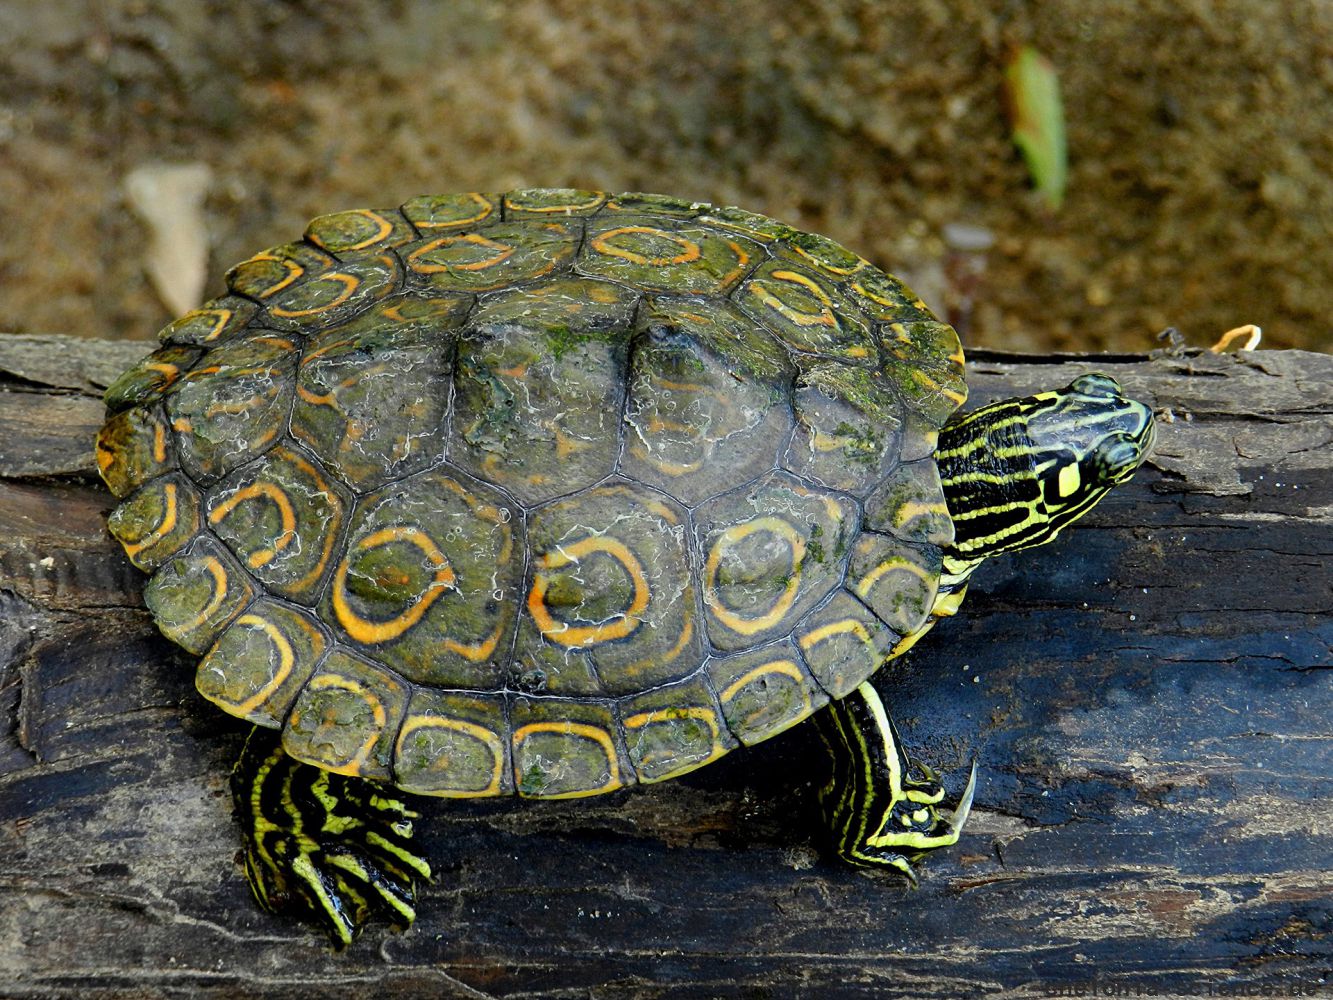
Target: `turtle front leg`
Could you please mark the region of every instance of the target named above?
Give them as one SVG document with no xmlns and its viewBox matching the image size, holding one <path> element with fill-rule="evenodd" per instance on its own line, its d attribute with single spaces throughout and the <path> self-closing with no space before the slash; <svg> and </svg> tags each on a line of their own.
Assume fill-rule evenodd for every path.
<svg viewBox="0 0 1333 1000">
<path fill-rule="evenodd" d="M 382 785 L 339 775 L 296 761 L 283 751 L 279 732 L 255 726 L 232 772 L 231 789 L 245 841 L 247 875 L 256 900 L 267 912 L 287 912 L 324 928 L 336 948 L 347 946 L 373 916 L 384 915 L 397 929 L 406 929 L 415 919 L 415 881 L 430 878 L 429 864 L 415 853 L 411 840 L 416 814 Z"/>
<path fill-rule="evenodd" d="M 833 778 L 819 793 L 835 851 L 846 861 L 859 866 L 894 867 L 916 885 L 912 863 L 931 850 L 956 843 L 971 806 L 976 780 L 975 766 L 958 806 L 945 818 L 936 810 L 945 794 L 936 772 L 906 756 L 894 726 L 873 686 L 867 681 L 843 699 L 833 702 L 816 716 L 817 727 L 833 759 Z"/>
</svg>

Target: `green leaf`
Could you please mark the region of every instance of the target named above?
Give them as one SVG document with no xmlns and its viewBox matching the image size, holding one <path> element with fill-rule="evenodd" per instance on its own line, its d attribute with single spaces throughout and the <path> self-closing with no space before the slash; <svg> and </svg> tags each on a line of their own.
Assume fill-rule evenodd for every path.
<svg viewBox="0 0 1333 1000">
<path fill-rule="evenodd" d="M 1036 189 L 1053 211 L 1061 207 L 1067 182 L 1067 152 L 1064 114 L 1058 77 L 1052 63 L 1032 46 L 1024 46 L 1014 51 L 1005 68 L 1005 88 L 1010 108 L 1013 140 L 1022 153 Z"/>
</svg>

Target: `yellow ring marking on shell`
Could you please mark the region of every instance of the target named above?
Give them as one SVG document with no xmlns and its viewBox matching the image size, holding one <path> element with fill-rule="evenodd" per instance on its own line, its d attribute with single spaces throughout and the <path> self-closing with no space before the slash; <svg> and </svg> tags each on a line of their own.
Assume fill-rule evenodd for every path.
<svg viewBox="0 0 1333 1000">
<path fill-rule="evenodd" d="M 489 217 L 494 211 L 495 205 L 480 193 L 474 192 L 469 192 L 465 195 L 478 205 L 477 213 L 469 217 L 440 222 L 432 221 L 413 221 L 412 223 L 417 229 L 422 230 L 434 228 L 453 228 L 481 221 Z"/>
<path fill-rule="evenodd" d="M 159 464 L 166 462 L 166 431 L 164 425 L 160 422 L 155 422 L 154 427 L 154 439 L 152 449 L 152 457 L 155 462 Z"/>
<path fill-rule="evenodd" d="M 359 775 L 362 766 L 387 724 L 387 713 L 381 700 L 355 679 L 332 674 L 321 674 L 311 680 L 308 687 L 312 691 L 330 688 L 338 688 L 362 699 L 369 706 L 375 721 L 376 731 L 369 736 L 352 756 L 337 765 L 321 759 L 317 765 L 332 772 L 354 776 Z"/>
<path fill-rule="evenodd" d="M 824 271 L 844 277 L 855 274 L 869 263 L 863 259 L 858 258 L 856 263 L 849 267 L 839 267 L 820 260 L 800 246 L 792 246 L 793 250 L 812 264 Z"/>
<path fill-rule="evenodd" d="M 460 733 L 481 743 L 491 752 L 493 760 L 491 779 L 484 788 L 471 790 L 450 790 L 450 797 L 462 798 L 495 796 L 499 794 L 503 774 L 504 750 L 502 740 L 493 730 L 467 720 L 436 716 L 413 716 L 408 718 L 402 727 L 398 739 L 397 756 L 401 759 L 407 737 L 417 729 L 430 728 L 441 728 Z"/>
<path fill-rule="evenodd" d="M 689 645 L 693 637 L 693 620 L 688 608 L 683 614 L 683 618 L 680 637 L 672 648 L 662 655 L 636 661 L 625 665 L 623 669 L 626 674 L 631 676 L 642 670 L 655 668 L 671 662 Z"/>
<path fill-rule="evenodd" d="M 179 366 L 173 364 L 162 362 L 153 362 L 144 366 L 146 370 L 160 373 L 163 377 L 161 384 L 162 387 L 170 386 L 180 376 L 180 371 Z M 215 367 L 213 371 L 219 370 Z"/>
<path fill-rule="evenodd" d="M 947 507 L 943 503 L 936 501 L 905 501 L 896 510 L 893 523 L 896 528 L 901 528 L 910 521 L 918 517 L 928 517 L 942 515 L 948 517 Z"/>
<path fill-rule="evenodd" d="M 379 242 L 389 236 L 393 230 L 393 226 L 391 222 L 372 210 L 364 209 L 346 211 L 345 215 L 357 215 L 370 221 L 378 226 L 377 231 L 371 236 L 357 243 L 342 247 L 343 252 L 362 250 Z M 316 233 L 311 235 L 312 242 L 325 249 L 329 249 Z"/>
<path fill-rule="evenodd" d="M 601 203 L 606 196 L 603 192 L 593 192 L 592 197 L 582 202 L 551 205 L 527 205 L 508 194 L 504 196 L 504 204 L 508 207 L 518 211 L 548 214 L 566 214 L 595 207 Z"/>
<path fill-rule="evenodd" d="M 689 463 L 672 463 L 655 457 L 640 443 L 636 443 L 630 447 L 631 455 L 648 464 L 661 473 L 676 477 L 694 472 L 701 468 L 704 463 L 702 459 L 698 461 Z"/>
<path fill-rule="evenodd" d="M 814 314 L 797 311 L 785 303 L 766 287 L 766 279 L 756 279 L 749 288 L 763 303 L 798 326 L 805 327 L 814 326 L 837 327 L 837 320 L 831 307 L 832 301 L 827 292 L 808 276 L 788 270 L 776 270 L 770 273 L 770 279 L 800 286 L 812 294 L 820 304 L 820 311 Z"/>
<path fill-rule="evenodd" d="M 801 566 L 806 550 L 806 540 L 793 526 L 779 517 L 768 515 L 727 528 L 718 538 L 709 553 L 706 564 L 704 598 L 716 618 L 729 628 L 742 635 L 753 635 L 777 625 L 793 606 L 801 581 Z M 738 614 L 725 607 L 717 593 L 717 575 L 724 550 L 758 531 L 768 531 L 786 540 L 792 551 L 792 569 L 783 592 L 769 610 L 761 615 L 749 617 Z"/>
<path fill-rule="evenodd" d="M 848 618 L 826 624 L 812 630 L 800 638 L 799 643 L 803 650 L 808 651 L 820 643 L 845 634 L 853 634 L 868 647 L 873 650 L 873 640 L 866 628 L 860 621 Z"/>
<path fill-rule="evenodd" d="M 699 245 L 676 234 L 646 226 L 625 226 L 609 230 L 599 235 L 591 241 L 591 247 L 601 253 L 622 258 L 635 264 L 659 267 L 663 267 L 689 263 L 700 259 L 702 253 Z M 674 256 L 650 257 L 625 248 L 616 246 L 611 242 L 612 238 L 625 234 L 647 234 L 657 236 L 674 243 L 682 248 L 680 253 Z"/>
<path fill-rule="evenodd" d="M 200 338 L 201 342 L 209 342 L 217 338 L 227 326 L 233 315 L 233 310 L 225 308 L 215 308 L 213 309 L 198 309 L 191 312 L 188 316 L 195 317 L 216 316 L 211 329 Z"/>
<path fill-rule="evenodd" d="M 324 281 L 337 282 L 345 287 L 329 302 L 309 308 L 292 310 L 273 306 L 270 310 L 272 315 L 282 318 L 296 318 L 320 314 L 334 308 L 348 300 L 361 284 L 361 279 L 353 275 L 340 272 L 335 272 L 316 279 L 311 285 Z"/>
<path fill-rule="evenodd" d="M 271 502 L 278 509 L 281 523 L 281 531 L 271 546 L 256 549 L 246 558 L 250 568 L 256 569 L 266 565 L 295 540 L 297 519 L 290 500 L 282 490 L 274 484 L 262 481 L 253 483 L 237 491 L 211 511 L 208 518 L 210 523 L 216 526 L 232 513 L 239 505 L 248 501 L 263 498 Z"/>
<path fill-rule="evenodd" d="M 462 271 L 480 271 L 499 265 L 515 253 L 515 247 L 492 240 L 479 234 L 469 233 L 460 235 L 442 237 L 412 252 L 408 258 L 411 267 L 419 273 L 428 274 L 453 270 Z M 469 263 L 456 263 L 444 264 L 420 263 L 419 258 L 429 252 L 448 246 L 463 243 L 489 248 L 497 252 L 492 257 Z"/>
<path fill-rule="evenodd" d="M 445 638 L 443 644 L 446 649 L 473 662 L 481 662 L 487 660 L 494 652 L 497 647 L 503 632 L 502 623 L 497 622 L 490 635 L 485 638 L 474 643 L 466 643 L 450 638 Z"/>
<path fill-rule="evenodd" d="M 268 253 L 261 253 L 255 255 L 241 265 L 242 268 L 246 264 L 265 261 L 275 262 L 287 269 L 288 273 L 283 279 L 265 290 L 258 293 L 258 297 L 266 298 L 287 287 L 299 279 L 306 269 L 293 260 L 280 258 Z"/>
<path fill-rule="evenodd" d="M 519 758 L 519 748 L 524 741 L 534 734 L 545 732 L 579 737 L 592 740 L 600 745 L 606 757 L 610 778 L 602 785 L 593 789 L 579 790 L 540 797 L 547 798 L 569 798 L 590 796 L 611 791 L 621 786 L 618 757 L 613 741 L 605 730 L 593 725 L 569 721 L 540 721 L 523 725 L 514 732 L 512 739 L 516 764 Z M 518 774 L 516 783 L 522 788 L 522 775 Z"/>
<path fill-rule="evenodd" d="M 322 574 L 330 558 L 334 542 L 337 537 L 342 519 L 341 507 L 334 507 L 325 524 L 322 533 L 323 545 L 319 560 L 306 574 L 292 584 L 295 589 L 302 590 L 314 584 Z M 291 457 L 297 468 L 311 479 L 317 493 L 335 496 L 327 482 L 313 465 L 298 454 L 293 453 Z"/>
<path fill-rule="evenodd" d="M 803 718 L 813 713 L 814 709 L 800 669 L 792 660 L 774 660 L 752 668 L 725 688 L 719 695 L 719 700 L 725 704 L 729 702 L 745 687 L 764 676 L 777 675 L 788 677 L 796 681 L 798 690 L 803 701 L 803 708 L 798 718 Z M 764 707 L 760 707 L 743 720 L 744 726 L 751 727 L 764 712 Z"/>
<path fill-rule="evenodd" d="M 178 507 L 177 486 L 173 483 L 165 483 L 163 491 L 165 506 L 161 520 L 156 528 L 137 542 L 122 544 L 127 555 L 132 558 L 148 547 L 161 541 L 176 528 L 178 517 Z"/>
<path fill-rule="evenodd" d="M 340 625 L 357 641 L 371 645 L 387 642 L 400 636 L 419 622 L 425 613 L 444 591 L 455 585 L 456 577 L 445 555 L 428 535 L 415 527 L 395 526 L 378 530 L 360 539 L 339 565 L 334 578 L 332 602 Z M 356 552 L 367 550 L 400 541 L 415 545 L 435 568 L 434 577 L 412 605 L 395 617 L 385 622 L 373 622 L 358 615 L 349 605 L 346 587 L 346 579 L 352 555 Z"/>
<path fill-rule="evenodd" d="M 895 570 L 905 570 L 918 577 L 921 581 L 929 586 L 931 577 L 926 570 L 902 556 L 892 556 L 875 567 L 857 582 L 855 592 L 862 597 L 867 597 L 884 575 Z"/>
<path fill-rule="evenodd" d="M 215 556 L 207 556 L 203 564 L 204 568 L 214 579 L 213 593 L 205 607 L 193 618 L 175 627 L 176 632 L 187 634 L 206 624 L 222 605 L 226 599 L 228 579 L 226 569 Z"/>
<path fill-rule="evenodd" d="M 245 627 L 257 627 L 273 644 L 278 654 L 279 664 L 272 677 L 257 691 L 243 702 L 231 703 L 227 707 L 240 716 L 248 715 L 267 701 L 290 675 L 295 664 L 295 655 L 290 642 L 277 627 L 266 619 L 256 614 L 246 614 L 237 619 L 235 625 Z"/>
<path fill-rule="evenodd" d="M 549 580 L 540 570 L 535 575 L 526 606 L 544 637 L 567 647 L 582 647 L 623 638 L 633 633 L 643 621 L 638 616 L 646 609 L 650 598 L 650 588 L 641 564 L 631 550 L 621 541 L 612 537 L 593 535 L 539 556 L 538 562 L 542 570 L 558 569 L 598 552 L 612 556 L 628 572 L 635 590 L 629 608 L 604 625 L 572 626 L 553 617 L 544 602 Z"/>
</svg>

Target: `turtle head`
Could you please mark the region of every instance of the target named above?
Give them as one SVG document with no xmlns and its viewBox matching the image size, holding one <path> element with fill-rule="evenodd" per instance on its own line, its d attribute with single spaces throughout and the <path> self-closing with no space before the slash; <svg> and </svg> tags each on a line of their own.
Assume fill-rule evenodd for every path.
<svg viewBox="0 0 1333 1000">
<path fill-rule="evenodd" d="M 937 454 L 945 496 L 956 532 L 950 556 L 958 568 L 999 552 L 1029 547 L 1052 540 L 1062 529 L 1097 503 L 1113 487 L 1128 480 L 1150 451 L 1156 435 L 1149 407 L 1124 395 L 1117 381 L 1101 373 L 1079 376 L 1067 388 L 997 402 L 951 421 L 941 432 Z"/>
</svg>

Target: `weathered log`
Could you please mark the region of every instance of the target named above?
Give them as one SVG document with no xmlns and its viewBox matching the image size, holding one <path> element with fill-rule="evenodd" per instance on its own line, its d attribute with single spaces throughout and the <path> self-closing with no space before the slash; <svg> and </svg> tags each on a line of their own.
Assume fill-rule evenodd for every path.
<svg viewBox="0 0 1333 1000">
<path fill-rule="evenodd" d="M 961 844 L 926 861 L 920 890 L 839 866 L 816 852 L 812 787 L 823 778 L 823 757 L 804 727 L 675 782 L 573 803 L 423 801 L 422 839 L 438 875 L 424 890 L 417 927 L 400 937 L 376 927 L 345 953 L 253 906 L 240 867 L 225 780 L 243 730 L 194 695 L 191 658 L 157 635 L 141 603 L 141 580 L 103 530 L 111 500 L 92 473 L 90 440 L 102 414 L 97 392 L 143 345 L 13 336 L 0 342 L 0 995 L 20 997 L 330 996 L 345 990 L 377 996 L 550 997 L 949 997 L 1115 988 L 1194 996 L 1228 987 L 1320 990 L 1333 959 L 1333 736 L 1333 357 L 1295 352 L 1129 357 L 974 356 L 969 367 L 974 402 L 1058 384 L 1087 369 L 1105 369 L 1160 412 L 1159 446 L 1149 465 L 1052 546 L 995 560 L 977 573 L 965 609 L 879 678 L 905 738 L 958 789 L 972 760 L 979 762 L 978 802 Z"/>
</svg>

